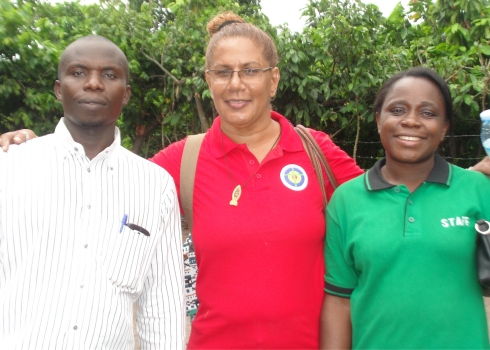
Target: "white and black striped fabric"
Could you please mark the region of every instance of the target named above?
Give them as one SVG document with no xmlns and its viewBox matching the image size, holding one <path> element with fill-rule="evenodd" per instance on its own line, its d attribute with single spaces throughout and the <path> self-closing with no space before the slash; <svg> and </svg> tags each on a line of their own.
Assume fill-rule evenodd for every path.
<svg viewBox="0 0 490 350">
<path fill-rule="evenodd" d="M 137 325 L 141 349 L 182 349 L 184 345 L 184 325 L 183 272 L 180 216 L 174 183 L 166 171 L 124 149 L 120 144 L 119 130 L 113 144 L 92 160 L 86 157 L 82 146 L 74 142 L 61 119 L 54 134 L 32 140 L 20 146 L 12 146 L 8 152 L 0 155 L 0 349 L 134 349 L 133 320 L 133 302 L 137 303 Z"/>
</svg>

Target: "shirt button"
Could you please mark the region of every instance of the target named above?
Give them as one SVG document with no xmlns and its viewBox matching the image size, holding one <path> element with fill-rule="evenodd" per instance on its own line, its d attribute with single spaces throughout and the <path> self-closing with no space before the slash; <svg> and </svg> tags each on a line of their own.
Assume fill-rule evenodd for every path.
<svg viewBox="0 0 490 350">
<path fill-rule="evenodd" d="M 411 201 L 410 199 L 408 202 L 409 205 L 412 205 L 413 203 L 412 199 Z"/>
<path fill-rule="evenodd" d="M 90 209 L 91 209 L 91 205 L 87 205 L 87 208 Z"/>
<path fill-rule="evenodd" d="M 409 217 L 408 221 L 411 223 L 415 222 L 415 219 L 413 217 Z"/>
<path fill-rule="evenodd" d="M 85 243 L 84 248 L 88 248 L 88 244 L 86 244 Z"/>
<path fill-rule="evenodd" d="M 87 170 L 90 174 L 91 170 L 89 167 Z"/>
<path fill-rule="evenodd" d="M 73 149 L 76 151 L 78 151 L 78 148 L 76 147 Z"/>
<path fill-rule="evenodd" d="M 400 188 L 396 187 L 395 189 L 394 187 L 394 192 L 399 193 L 400 192 Z"/>
<path fill-rule="evenodd" d="M 254 163 L 254 160 L 250 160 L 249 163 L 251 165 L 255 164 Z"/>
<path fill-rule="evenodd" d="M 74 326 L 73 329 L 76 330 L 79 328 L 76 326 Z"/>
<path fill-rule="evenodd" d="M 79 288 L 82 288 L 83 290 L 84 286 L 83 284 L 79 286 L 81 287 Z"/>
<path fill-rule="evenodd" d="M 256 174 L 256 178 L 260 178 L 259 179 L 261 178 L 261 174 Z"/>
<path fill-rule="evenodd" d="M 110 170 L 113 170 L 113 167 L 110 167 Z"/>
</svg>

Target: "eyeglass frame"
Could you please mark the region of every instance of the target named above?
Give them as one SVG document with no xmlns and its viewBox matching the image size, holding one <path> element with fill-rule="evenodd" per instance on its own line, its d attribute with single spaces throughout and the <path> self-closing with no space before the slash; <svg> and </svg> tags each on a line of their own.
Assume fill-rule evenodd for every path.
<svg viewBox="0 0 490 350">
<path fill-rule="evenodd" d="M 233 77 L 233 73 L 237 72 L 240 79 L 242 82 L 242 76 L 240 72 L 242 72 L 248 70 L 254 71 L 256 72 L 261 71 L 262 73 L 266 73 L 265 72 L 273 69 L 277 67 L 267 67 L 265 68 L 244 68 L 239 70 L 221 69 L 211 69 L 205 70 L 205 73 L 208 74 L 211 72 L 218 71 L 227 71 L 231 72 L 230 76 L 227 81 L 231 81 L 232 77 Z"/>
</svg>

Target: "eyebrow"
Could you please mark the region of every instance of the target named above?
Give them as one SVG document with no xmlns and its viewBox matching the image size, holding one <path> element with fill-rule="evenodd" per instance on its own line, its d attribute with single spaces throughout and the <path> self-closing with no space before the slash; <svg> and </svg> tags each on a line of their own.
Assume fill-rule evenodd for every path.
<svg viewBox="0 0 490 350">
<path fill-rule="evenodd" d="M 252 61 L 254 62 L 249 62 L 239 65 L 242 67 L 246 67 L 256 65 L 260 65 L 260 63 L 258 62 Z M 229 67 L 232 65 L 223 63 L 221 64 L 217 64 L 216 67 Z"/>
<path fill-rule="evenodd" d="M 407 104 L 408 102 L 407 100 L 403 99 L 397 99 L 399 100 L 394 100 L 387 103 L 387 105 L 397 104 L 398 103 Z M 438 106 L 436 104 L 429 101 L 422 101 L 421 104 L 423 106 L 429 106 L 434 107 Z"/>
<path fill-rule="evenodd" d="M 75 63 L 67 65 L 65 69 L 70 69 L 77 68 L 88 69 L 88 66 L 82 63 Z M 118 68 L 115 66 L 104 66 L 106 67 L 102 67 L 102 71 L 113 70 L 111 71 L 121 72 L 121 73 L 125 70 L 122 68 Z"/>
</svg>

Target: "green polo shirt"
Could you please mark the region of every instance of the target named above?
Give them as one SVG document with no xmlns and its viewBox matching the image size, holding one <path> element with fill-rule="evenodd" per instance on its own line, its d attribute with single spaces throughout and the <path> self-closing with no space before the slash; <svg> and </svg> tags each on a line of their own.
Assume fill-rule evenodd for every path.
<svg viewBox="0 0 490 350">
<path fill-rule="evenodd" d="M 474 228 L 475 221 L 482 218 L 490 219 L 490 180 L 480 173 L 465 170 L 448 163 L 436 155 L 434 168 L 428 179 L 412 193 L 403 185 L 391 185 L 383 179 L 380 169 L 385 163 L 384 159 L 377 162 L 375 166 L 366 173 L 346 183 L 335 191 L 327 211 L 327 237 L 325 247 L 325 258 L 327 271 L 325 277 L 325 291 L 331 295 L 351 298 L 351 316 L 353 328 L 353 349 L 474 349 L 489 348 L 486 319 L 481 290 L 478 283 L 475 262 L 475 250 L 476 234 Z"/>
</svg>

